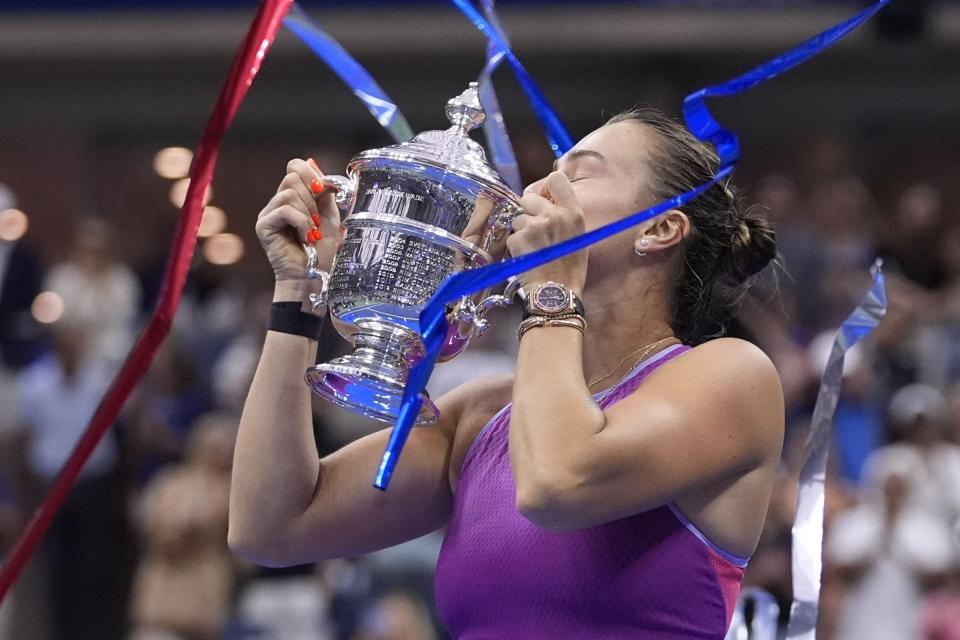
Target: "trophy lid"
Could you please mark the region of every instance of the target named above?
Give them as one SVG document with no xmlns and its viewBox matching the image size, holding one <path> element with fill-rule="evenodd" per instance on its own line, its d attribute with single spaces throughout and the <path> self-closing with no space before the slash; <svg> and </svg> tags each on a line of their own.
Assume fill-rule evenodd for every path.
<svg viewBox="0 0 960 640">
<path fill-rule="evenodd" d="M 481 125 L 487 117 L 480 103 L 476 82 L 471 82 L 466 90 L 448 101 L 445 108 L 445 113 L 452 126 L 445 130 L 433 130 L 422 132 L 409 141 L 379 149 L 368 150 L 357 155 L 351 165 L 361 169 L 368 161 L 385 160 L 389 164 L 421 164 L 455 173 L 471 181 L 481 184 L 506 199 L 516 202 L 517 196 L 488 162 L 483 147 L 469 138 L 469 132 Z"/>
</svg>

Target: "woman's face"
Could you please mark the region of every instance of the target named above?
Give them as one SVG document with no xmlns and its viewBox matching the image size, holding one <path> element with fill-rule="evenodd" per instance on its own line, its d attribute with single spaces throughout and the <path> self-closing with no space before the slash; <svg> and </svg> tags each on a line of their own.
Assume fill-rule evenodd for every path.
<svg viewBox="0 0 960 640">
<path fill-rule="evenodd" d="M 587 231 L 599 228 L 653 204 L 649 195 L 650 175 L 650 158 L 654 134 L 645 127 L 629 122 L 620 122 L 599 128 L 582 139 L 568 152 L 556 162 L 555 168 L 565 174 L 571 182 L 585 216 Z M 589 276 L 614 270 L 619 272 L 624 264 L 633 264 L 633 261 L 624 262 L 625 256 L 632 256 L 635 233 L 628 232 L 615 235 L 589 248 Z M 539 193 L 546 178 L 528 185 L 526 190 Z"/>
<path fill-rule="evenodd" d="M 586 217 L 587 229 L 591 230 L 624 217 L 652 204 L 648 197 L 650 181 L 649 161 L 653 135 L 645 127 L 629 122 L 620 122 L 601 127 L 585 137 L 555 163 L 555 168 L 565 174 L 571 182 Z M 525 190 L 539 192 L 546 178 L 530 184 Z"/>
</svg>

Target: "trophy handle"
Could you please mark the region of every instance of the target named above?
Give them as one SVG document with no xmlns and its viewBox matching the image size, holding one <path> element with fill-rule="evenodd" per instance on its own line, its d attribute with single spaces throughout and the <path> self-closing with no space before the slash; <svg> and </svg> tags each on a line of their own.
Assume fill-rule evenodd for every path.
<svg viewBox="0 0 960 640">
<path fill-rule="evenodd" d="M 502 294 L 494 294 L 487 297 L 474 306 L 468 299 L 462 300 L 458 310 L 458 320 L 471 324 L 474 331 L 477 336 L 483 335 L 489 328 L 489 322 L 486 318 L 486 314 L 494 307 L 502 308 L 512 304 L 514 297 L 519 295 L 523 301 L 526 296 L 518 278 L 512 277 L 508 279 L 507 284 Z"/>
<path fill-rule="evenodd" d="M 319 292 L 310 294 L 309 299 L 312 305 L 312 310 L 316 313 L 323 306 L 327 303 L 329 278 L 329 273 L 319 268 L 319 261 L 316 247 L 310 244 L 303 244 L 307 259 L 306 272 L 307 279 L 321 279 L 321 288 Z"/>
<path fill-rule="evenodd" d="M 328 302 L 329 273 L 319 268 L 319 258 L 316 248 L 310 244 L 303 244 L 307 259 L 306 276 L 310 279 L 321 279 L 321 289 L 319 293 L 310 294 L 309 299 L 312 304 L 312 308 L 315 313 Z M 326 188 L 334 192 L 336 206 L 342 212 L 348 211 L 352 204 L 355 191 L 353 181 L 345 177 L 337 175 L 325 175 L 322 180 Z"/>
<path fill-rule="evenodd" d="M 326 175 L 321 179 L 325 187 L 335 192 L 335 202 L 341 213 L 348 212 L 352 204 L 356 189 L 353 180 L 343 176 L 337 175 Z"/>
</svg>

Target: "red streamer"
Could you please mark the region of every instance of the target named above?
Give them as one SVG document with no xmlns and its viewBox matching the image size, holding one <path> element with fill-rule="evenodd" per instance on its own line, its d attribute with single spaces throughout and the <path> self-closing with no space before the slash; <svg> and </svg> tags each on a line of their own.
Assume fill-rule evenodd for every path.
<svg viewBox="0 0 960 640">
<path fill-rule="evenodd" d="M 196 244 L 196 238 L 202 214 L 204 195 L 212 180 L 220 142 L 252 83 L 293 0 L 264 0 L 235 57 L 224 85 L 199 142 L 190 174 L 190 183 L 172 244 L 170 257 L 165 272 L 159 300 L 147 324 L 90 421 L 83 435 L 14 548 L 0 575 L 0 603 L 4 598 L 35 550 L 74 485 L 81 470 L 94 449 L 117 417 L 128 396 L 144 374 L 169 331 L 180 300 Z"/>
</svg>

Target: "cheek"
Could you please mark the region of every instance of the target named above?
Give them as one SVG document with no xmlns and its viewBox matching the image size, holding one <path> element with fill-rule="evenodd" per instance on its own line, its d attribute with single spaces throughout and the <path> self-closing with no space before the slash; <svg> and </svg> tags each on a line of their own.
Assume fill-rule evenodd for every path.
<svg viewBox="0 0 960 640">
<path fill-rule="evenodd" d="M 639 210 L 623 189 L 596 184 L 576 189 L 578 199 L 583 209 L 588 230 L 592 230 L 621 219 Z"/>
</svg>

